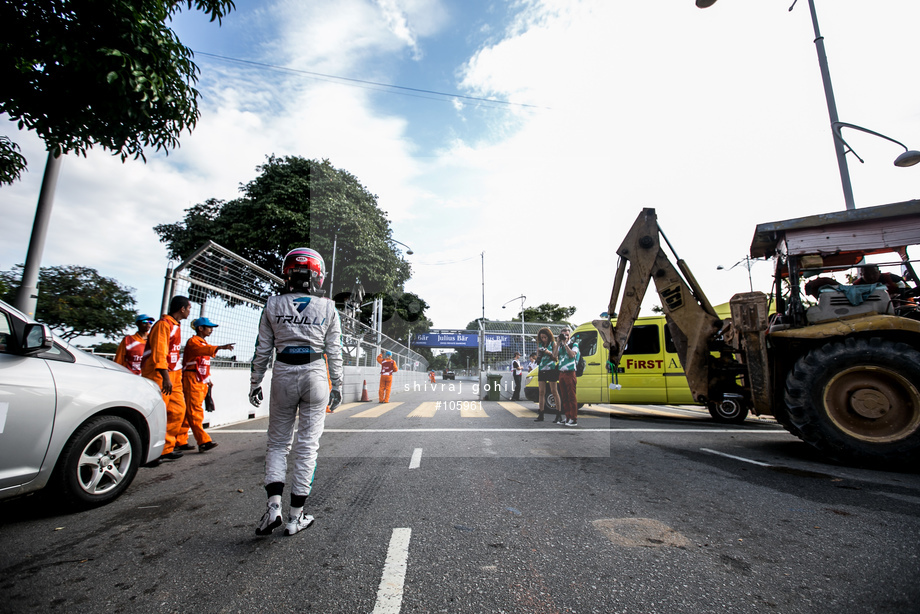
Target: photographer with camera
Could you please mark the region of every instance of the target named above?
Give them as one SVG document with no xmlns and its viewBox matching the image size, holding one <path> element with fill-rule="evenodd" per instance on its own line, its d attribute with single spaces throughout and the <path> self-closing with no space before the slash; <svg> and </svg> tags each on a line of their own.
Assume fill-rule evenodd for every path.
<svg viewBox="0 0 920 614">
<path fill-rule="evenodd" d="M 557 404 L 557 409 L 561 410 L 566 418 L 564 422 L 560 422 L 567 426 L 577 426 L 577 404 L 576 391 L 577 385 L 576 370 L 580 355 L 580 351 L 577 345 L 571 341 L 571 329 L 565 327 L 560 332 L 558 338 L 558 366 L 559 374 Z"/>
</svg>

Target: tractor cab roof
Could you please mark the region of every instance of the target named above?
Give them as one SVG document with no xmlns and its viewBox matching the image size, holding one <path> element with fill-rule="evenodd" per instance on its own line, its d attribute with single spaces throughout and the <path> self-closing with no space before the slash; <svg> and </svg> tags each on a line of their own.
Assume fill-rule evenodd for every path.
<svg viewBox="0 0 920 614">
<path fill-rule="evenodd" d="M 756 227 L 750 250 L 751 258 L 767 258 L 779 255 L 803 257 L 819 256 L 825 265 L 838 267 L 856 265 L 867 254 L 898 252 L 909 245 L 920 245 L 920 199 L 852 210 L 846 210 L 775 222 L 760 224 Z"/>
</svg>

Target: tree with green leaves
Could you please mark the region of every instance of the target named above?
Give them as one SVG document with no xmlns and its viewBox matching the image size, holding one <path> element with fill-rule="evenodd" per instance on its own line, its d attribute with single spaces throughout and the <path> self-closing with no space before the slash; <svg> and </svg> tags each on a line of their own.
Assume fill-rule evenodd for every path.
<svg viewBox="0 0 920 614">
<path fill-rule="evenodd" d="M 562 307 L 558 304 L 544 303 L 536 307 L 528 307 L 524 309 L 525 322 L 532 323 L 564 323 L 571 324 L 568 320 L 576 311 L 576 307 Z M 521 321 L 520 313 L 511 321 Z"/>
<path fill-rule="evenodd" d="M 107 342 L 100 343 L 92 346 L 93 353 L 98 354 L 115 354 L 120 343 L 116 343 L 107 341 Z"/>
<path fill-rule="evenodd" d="M 393 293 L 395 294 L 382 293 L 377 296 L 382 299 L 383 310 L 382 317 L 383 324 L 382 333 L 406 345 L 410 345 L 409 338 L 414 334 L 427 332 L 432 328 L 432 323 L 424 313 L 429 304 L 416 294 L 411 292 Z M 361 321 L 371 326 L 373 308 L 372 305 L 365 305 L 361 311 Z M 427 358 L 430 356 L 430 351 L 424 352 L 429 348 L 412 348 Z M 372 300 L 375 296 L 365 298 Z"/>
<path fill-rule="evenodd" d="M 352 173 L 333 167 L 329 160 L 313 160 L 294 156 L 282 158 L 271 156 L 257 170 L 262 174 L 241 188 L 243 196 L 230 201 L 211 199 L 187 209 L 184 220 L 175 223 L 158 225 L 154 229 L 168 248 L 170 257 L 182 260 L 210 239 L 271 272 L 279 275 L 284 255 L 294 247 L 309 247 L 318 251 L 326 262 L 327 274 L 326 289 L 334 283 L 333 291 L 336 302 L 343 302 L 358 279 L 364 285 L 367 298 L 380 294 L 402 295 L 402 287 L 411 275 L 409 263 L 404 260 L 392 239 L 390 225 L 385 213 L 378 208 L 376 196 L 368 191 Z M 332 276 L 333 255 L 335 264 L 334 280 Z"/>
<path fill-rule="evenodd" d="M 66 341 L 82 336 L 102 335 L 109 338 L 117 337 L 134 322 L 136 316 L 135 309 L 134 289 L 121 286 L 116 280 L 102 276 L 93 268 L 78 266 L 41 267 L 39 275 L 39 292 L 35 320 L 45 323 Z M 22 267 L 17 265 L 10 271 L 0 271 L 0 286 L 7 287 L 2 299 L 11 303 L 21 282 Z"/>
<path fill-rule="evenodd" d="M 193 128 L 199 119 L 197 81 L 199 72 L 190 49 L 182 44 L 167 22 L 183 8 L 201 11 L 218 22 L 235 7 L 232 0 L 46 0 L 1 3 L 0 18 L 4 31 L 0 41 L 0 113 L 4 113 L 21 128 L 35 130 L 55 156 L 72 151 L 83 155 L 95 144 L 125 158 L 144 158 L 144 147 L 167 150 L 177 146 L 180 133 Z M 27 165 L 16 144 L 6 138 L 0 141 L 0 183 L 12 183 Z"/>
<path fill-rule="evenodd" d="M 448 367 L 448 361 L 452 359 L 453 354 L 448 352 L 432 355 L 432 357 L 428 359 L 429 365 L 429 369 L 433 370 L 437 373 L 442 371 Z M 457 360 L 454 357 L 453 360 Z"/>
</svg>

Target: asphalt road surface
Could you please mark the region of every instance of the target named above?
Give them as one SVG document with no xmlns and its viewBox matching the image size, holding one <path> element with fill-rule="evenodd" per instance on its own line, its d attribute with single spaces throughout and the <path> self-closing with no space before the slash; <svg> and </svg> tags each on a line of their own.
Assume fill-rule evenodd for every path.
<svg viewBox="0 0 920 614">
<path fill-rule="evenodd" d="M 439 390 L 394 391 L 391 404 L 352 403 L 327 416 L 313 492 L 306 505 L 316 524 L 295 536 L 256 537 L 253 530 L 266 505 L 262 481 L 266 419 L 210 430 L 219 448 L 143 470 L 123 497 L 99 509 L 67 514 L 35 496 L 0 503 L 0 612 L 337 612 L 709 613 L 908 613 L 920 611 L 920 473 L 871 471 L 827 462 L 771 421 L 751 420 L 740 426 L 717 425 L 699 408 L 586 407 L 575 428 L 535 422 L 534 404 L 478 401 L 467 381 L 439 382 Z"/>
</svg>

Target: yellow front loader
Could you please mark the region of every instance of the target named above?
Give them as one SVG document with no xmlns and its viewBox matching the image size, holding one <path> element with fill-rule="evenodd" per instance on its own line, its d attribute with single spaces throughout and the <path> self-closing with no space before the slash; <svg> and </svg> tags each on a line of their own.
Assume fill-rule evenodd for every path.
<svg viewBox="0 0 920 614">
<path fill-rule="evenodd" d="M 751 247 L 751 257 L 775 259 L 774 287 L 769 295 L 759 292 L 737 293 L 731 300 L 731 318 L 721 321 L 685 263 L 676 257 L 673 265 L 661 241 L 675 254 L 659 226 L 654 209 L 643 209 L 617 251 L 619 258 L 606 319 L 593 321 L 605 342 L 612 368 L 618 366 L 650 281 L 654 282 L 694 398 L 707 405 L 716 420 L 735 421 L 749 413 L 774 416 L 786 429 L 831 457 L 892 467 L 920 461 L 920 311 L 914 301 L 920 290 L 907 247 L 920 244 L 920 200 L 758 225 Z M 900 267 L 900 286 L 846 284 L 836 278 L 874 254 L 893 254 L 894 261 L 885 263 Z M 806 277 L 822 281 L 812 306 L 804 297 L 800 285 Z"/>
</svg>

